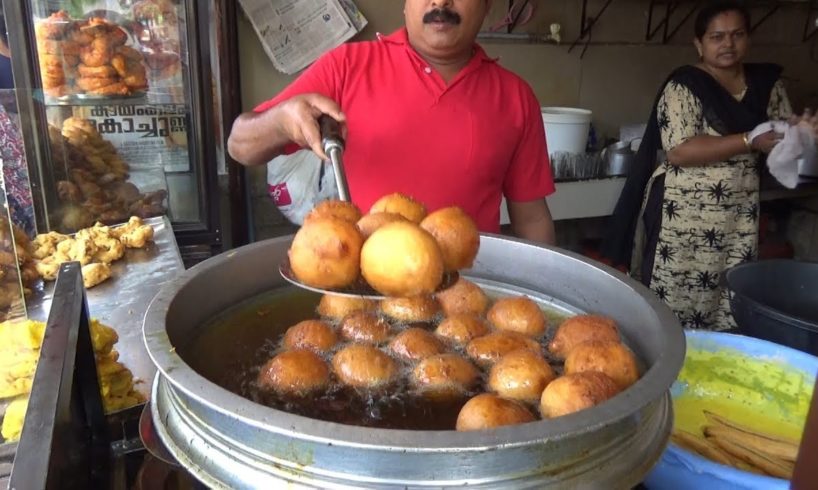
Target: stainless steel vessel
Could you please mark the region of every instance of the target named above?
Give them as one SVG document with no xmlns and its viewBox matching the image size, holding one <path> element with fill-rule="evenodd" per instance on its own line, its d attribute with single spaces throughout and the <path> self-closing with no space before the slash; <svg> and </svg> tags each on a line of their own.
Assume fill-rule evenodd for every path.
<svg viewBox="0 0 818 490">
<path fill-rule="evenodd" d="M 385 430 L 343 425 L 306 418 L 262 406 L 219 387 L 192 370 L 177 353 L 175 347 L 187 344 L 206 321 L 233 305 L 270 289 L 288 287 L 275 268 L 289 247 L 291 236 L 262 242 L 212 258 L 185 272 L 159 292 L 146 313 L 144 331 L 146 346 L 159 371 L 153 385 L 152 414 L 159 435 L 178 461 L 207 485 L 217 488 L 279 488 L 285 482 L 292 488 L 432 488 L 450 487 L 493 488 L 630 488 L 641 480 L 664 450 L 672 423 L 672 409 L 668 390 L 681 368 L 685 351 L 684 332 L 671 311 L 643 286 L 608 268 L 563 251 L 489 235 L 482 237 L 480 251 L 474 267 L 464 275 L 487 287 L 526 292 L 546 301 L 566 304 L 583 311 L 607 314 L 618 321 L 626 341 L 647 367 L 643 377 L 629 389 L 600 406 L 561 418 L 479 432 Z"/>
</svg>

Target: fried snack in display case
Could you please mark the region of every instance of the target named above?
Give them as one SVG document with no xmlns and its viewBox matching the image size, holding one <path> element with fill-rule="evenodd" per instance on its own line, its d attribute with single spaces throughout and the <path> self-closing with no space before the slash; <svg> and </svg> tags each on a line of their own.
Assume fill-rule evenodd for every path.
<svg viewBox="0 0 818 490">
<path fill-rule="evenodd" d="M 148 87 L 144 58 L 140 52 L 127 45 L 129 38 L 128 33 L 120 26 L 109 20 L 100 18 L 72 19 L 66 12 L 61 10 L 35 23 L 35 33 L 44 93 L 56 98 L 91 96 L 99 97 L 141 95 Z"/>
<path fill-rule="evenodd" d="M 52 217 L 55 225 L 53 229 L 62 233 L 71 233 L 99 222 L 107 225 L 127 221 L 131 215 L 146 218 L 166 214 L 167 189 L 162 188 L 149 192 L 143 192 L 130 180 L 130 166 L 122 159 L 113 145 L 102 137 L 92 121 L 74 117 L 68 117 L 62 121 L 61 127 L 49 124 L 49 136 L 52 158 L 54 162 L 53 173 L 59 206 Z"/>
<path fill-rule="evenodd" d="M 33 259 L 29 252 L 30 240 L 26 233 L 11 220 L 5 192 L 5 183 L 0 173 L 0 219 L 0 321 L 13 320 L 26 317 L 25 299 L 32 294 L 32 290 L 38 278 Z"/>
<path fill-rule="evenodd" d="M 226 243 L 244 243 L 249 236 L 243 169 L 229 164 L 226 127 L 242 110 L 235 95 L 238 85 L 236 18 L 237 4 L 231 0 L 200 2 L 172 0 L 26 0 L 4 3 L 16 87 L 21 126 L 20 131 L 31 190 L 31 211 L 38 233 L 55 232 L 68 235 L 99 222 L 108 226 L 127 221 L 132 215 L 143 219 L 167 216 L 190 264 L 220 252 Z M 230 203 L 231 227 L 222 225 L 222 203 Z M 236 240 L 225 241 L 224 233 L 235 234 Z M 227 184 L 230 195 L 227 199 L 220 184 Z M 93 270 L 104 273 L 104 266 L 93 266 Z"/>
</svg>

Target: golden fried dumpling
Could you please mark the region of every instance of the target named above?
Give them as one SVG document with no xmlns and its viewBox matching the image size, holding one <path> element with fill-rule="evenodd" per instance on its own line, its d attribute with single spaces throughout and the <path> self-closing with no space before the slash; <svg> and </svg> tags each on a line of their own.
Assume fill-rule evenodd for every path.
<svg viewBox="0 0 818 490">
<path fill-rule="evenodd" d="M 381 387 L 394 381 L 399 373 L 398 364 L 388 355 L 373 346 L 361 344 L 350 344 L 335 354 L 332 360 L 333 371 L 338 379 L 343 383 L 355 388 L 370 389 Z"/>
<path fill-rule="evenodd" d="M 386 225 L 374 232 L 364 244 L 360 256 L 360 264 L 362 275 L 373 288 L 384 295 L 396 297 L 408 297 L 432 294 L 442 282 L 443 274 L 443 260 L 438 244 L 430 234 L 416 225 L 408 222 L 395 222 Z"/>
<path fill-rule="evenodd" d="M 457 345 L 465 345 L 474 339 L 488 334 L 490 329 L 483 319 L 477 316 L 470 314 L 457 314 L 445 318 L 438 326 L 436 330 L 436 334 Z"/>
<path fill-rule="evenodd" d="M 400 193 L 394 193 L 382 197 L 375 202 L 370 209 L 369 214 L 373 214 L 383 212 L 400 214 L 408 220 L 414 223 L 418 224 L 425 218 L 427 213 L 424 205 L 411 197 Z"/>
<path fill-rule="evenodd" d="M 317 313 L 323 317 L 335 320 L 340 320 L 354 312 L 360 311 L 369 312 L 377 311 L 378 303 L 370 299 L 359 297 L 330 294 L 325 294 L 322 297 L 317 308 Z"/>
<path fill-rule="evenodd" d="M 427 357 L 419 362 L 412 372 L 411 380 L 414 387 L 422 392 L 425 396 L 433 398 L 446 398 L 455 396 L 466 392 L 472 388 L 479 382 L 480 372 L 469 360 L 457 354 L 447 353 Z"/>
<path fill-rule="evenodd" d="M 389 350 L 397 357 L 408 361 L 412 361 L 426 358 L 435 355 L 445 352 L 445 347 L 441 341 L 432 333 L 421 328 L 412 327 L 402 331 L 391 340 L 389 344 Z"/>
<path fill-rule="evenodd" d="M 340 288 L 350 285 L 358 278 L 360 270 L 360 259 L 363 240 L 356 226 L 348 221 L 342 219 L 325 217 L 313 219 L 303 225 L 295 235 L 289 251 L 290 265 L 295 276 L 304 284 L 319 288 Z"/>
<path fill-rule="evenodd" d="M 478 252 L 480 242 L 479 231 L 474 221 L 460 207 L 448 207 L 435 211 L 421 221 L 420 226 L 434 236 L 440 246 L 444 260 L 444 265 L 447 271 L 454 271 L 471 268 Z"/>
<path fill-rule="evenodd" d="M 258 376 L 258 383 L 262 388 L 271 389 L 280 393 L 302 396 L 326 388 L 329 383 L 329 369 L 325 361 L 312 351 L 304 349 L 298 349 L 283 352 L 277 355 L 263 366 Z"/>
<path fill-rule="evenodd" d="M 300 322 L 288 329 L 285 333 L 283 339 L 283 344 L 286 349 L 308 349 L 318 353 L 322 353 L 329 352 L 336 344 L 338 340 L 336 333 L 330 325 L 323 321 L 311 319 Z"/>
<path fill-rule="evenodd" d="M 496 329 L 515 332 L 532 337 L 538 337 L 545 333 L 545 316 L 537 303 L 525 296 L 503 298 L 496 301 L 489 310 L 487 316 L 488 320 Z"/>
<path fill-rule="evenodd" d="M 619 341 L 618 329 L 613 319 L 598 315 L 576 315 L 564 321 L 558 328 L 548 347 L 551 354 L 563 360 L 573 348 L 582 343 L 590 340 L 609 341 Z"/>
<path fill-rule="evenodd" d="M 81 267 L 81 272 L 83 279 L 83 283 L 85 288 L 89 289 L 105 281 L 110 278 L 112 274 L 112 270 L 110 265 L 106 263 L 90 263 Z"/>
<path fill-rule="evenodd" d="M 495 331 L 484 336 L 476 338 L 469 342 L 466 347 L 466 352 L 475 362 L 484 367 L 490 366 L 509 353 L 522 349 L 530 350 L 536 353 L 541 353 L 541 345 L 531 338 L 515 332 L 505 331 Z"/>
<path fill-rule="evenodd" d="M 455 284 L 439 292 L 435 295 L 445 315 L 450 316 L 458 314 L 470 314 L 478 316 L 482 316 L 487 310 L 489 303 L 489 299 L 480 287 L 472 282 L 461 277 Z"/>
<path fill-rule="evenodd" d="M 352 313 L 343 319 L 339 327 L 340 334 L 346 340 L 363 343 L 378 344 L 385 342 L 389 336 L 391 327 L 388 322 L 374 313 L 360 311 Z"/>
<path fill-rule="evenodd" d="M 459 413 L 456 424 L 456 431 L 467 431 L 488 429 L 531 422 L 536 420 L 533 414 L 521 403 L 511 400 L 505 399 L 493 394 L 483 393 L 472 398 L 464 405 Z"/>
<path fill-rule="evenodd" d="M 375 231 L 386 224 L 398 221 L 408 221 L 405 217 L 400 214 L 387 212 L 379 212 L 377 213 L 365 215 L 358 220 L 357 225 L 365 241 Z"/>
<path fill-rule="evenodd" d="M 362 215 L 360 209 L 352 202 L 330 199 L 319 202 L 307 215 L 304 220 L 305 223 L 313 219 L 321 217 L 339 218 L 354 224 L 358 222 Z"/>
<path fill-rule="evenodd" d="M 559 377 L 547 385 L 542 394 L 540 404 L 540 410 L 543 418 L 553 418 L 590 408 L 611 398 L 619 392 L 619 388 L 615 381 L 603 373 L 588 371 L 588 372 L 569 374 Z"/>
<path fill-rule="evenodd" d="M 440 311 L 440 306 L 436 299 L 429 295 L 423 295 L 406 298 L 386 298 L 380 301 L 380 309 L 383 314 L 399 322 L 407 323 L 422 322 L 429 322 L 433 321 Z"/>
<path fill-rule="evenodd" d="M 618 384 L 621 389 L 626 389 L 639 379 L 639 372 L 635 356 L 626 346 L 619 342 L 611 341 L 588 341 L 574 347 L 568 354 L 565 360 L 565 373 L 570 374 L 591 371 L 596 371 L 606 374 Z"/>
<path fill-rule="evenodd" d="M 529 350 L 518 350 L 510 353 L 501 358 L 492 366 L 489 374 L 488 385 L 492 391 L 505 398 L 534 403 L 539 401 L 544 389 L 555 377 L 553 370 L 545 359 L 539 354 Z"/>
</svg>

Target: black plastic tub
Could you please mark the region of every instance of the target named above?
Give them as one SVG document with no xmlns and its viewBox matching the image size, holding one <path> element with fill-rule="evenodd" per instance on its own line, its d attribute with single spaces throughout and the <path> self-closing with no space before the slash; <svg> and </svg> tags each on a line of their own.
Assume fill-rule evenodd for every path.
<svg viewBox="0 0 818 490">
<path fill-rule="evenodd" d="M 770 341 L 806 352 L 818 356 L 818 263 L 789 260 L 765 260 L 742 264 L 727 271 L 726 281 L 730 297 L 731 309 L 739 330 L 742 334 Z"/>
</svg>

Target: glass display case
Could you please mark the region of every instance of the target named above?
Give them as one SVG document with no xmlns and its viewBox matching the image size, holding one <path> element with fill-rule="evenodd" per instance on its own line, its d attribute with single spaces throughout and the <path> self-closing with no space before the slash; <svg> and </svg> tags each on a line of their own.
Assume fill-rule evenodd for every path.
<svg viewBox="0 0 818 490">
<path fill-rule="evenodd" d="M 238 75 L 224 73 L 223 61 L 235 47 L 232 15 L 235 5 L 228 0 L 31 0 L 4 4 L 16 88 L 30 181 L 38 231 L 69 233 L 99 222 L 111 224 L 127 221 L 130 216 L 148 217 L 168 215 L 183 253 L 202 258 L 221 251 L 223 242 L 220 207 L 245 201 L 237 197 L 220 198 L 218 179 L 230 182 L 230 195 L 244 193 L 242 170 L 226 161 L 225 117 L 231 121 L 239 107 L 226 105 Z M 231 215 L 240 222 L 230 223 L 241 231 L 243 212 L 231 208 Z"/>
</svg>

